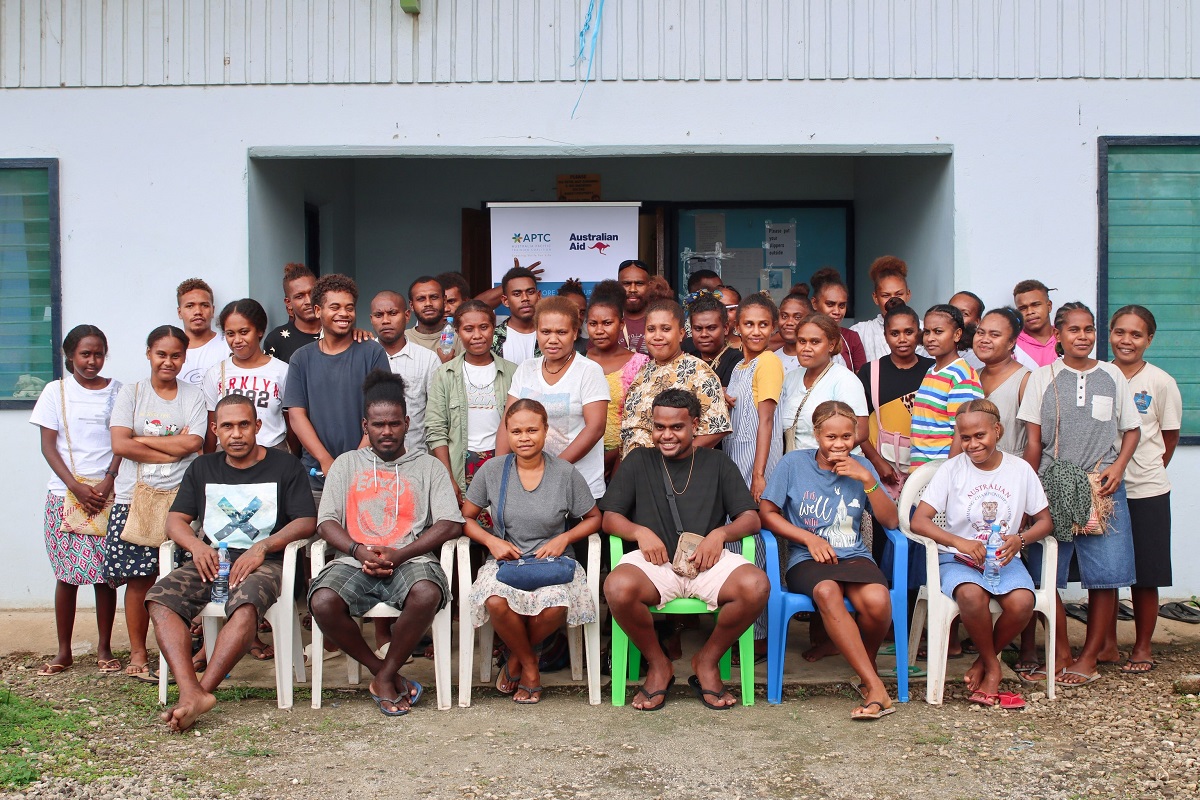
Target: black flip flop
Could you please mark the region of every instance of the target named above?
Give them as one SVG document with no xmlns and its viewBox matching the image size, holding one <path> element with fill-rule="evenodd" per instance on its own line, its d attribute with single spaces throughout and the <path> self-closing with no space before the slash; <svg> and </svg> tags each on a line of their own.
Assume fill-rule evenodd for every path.
<svg viewBox="0 0 1200 800">
<path fill-rule="evenodd" d="M 1152 660 L 1146 661 L 1130 659 L 1126 661 L 1119 671 L 1120 673 L 1130 675 L 1144 675 L 1154 670 L 1157 666 L 1157 662 Z M 1145 666 L 1145 669 L 1131 669 L 1131 667 L 1138 667 Z"/>
<path fill-rule="evenodd" d="M 1086 624 L 1088 620 L 1088 608 L 1087 604 L 1081 603 L 1069 603 L 1064 605 L 1064 610 L 1067 616 Z"/>
<path fill-rule="evenodd" d="M 731 709 L 737 704 L 725 705 L 718 705 L 708 701 L 706 697 L 712 697 L 719 700 L 727 696 L 731 696 L 727 689 L 723 686 L 720 692 L 703 689 L 696 675 L 689 677 L 688 682 L 696 696 L 702 703 L 706 707 L 715 711 L 726 711 Z"/>
<path fill-rule="evenodd" d="M 639 686 L 634 699 L 640 694 L 650 701 L 657 697 L 663 697 L 663 701 L 659 704 L 653 707 L 647 708 L 635 708 L 635 710 L 643 712 L 653 712 L 661 710 L 666 704 L 669 697 L 669 692 L 675 684 L 676 679 L 673 675 L 667 685 L 663 690 L 652 692 L 647 692 L 644 686 Z"/>
<path fill-rule="evenodd" d="M 1159 611 L 1159 616 L 1169 619 L 1190 624 L 1200 624 L 1200 611 L 1195 610 L 1191 605 L 1180 602 L 1172 602 L 1161 605 Z"/>
<path fill-rule="evenodd" d="M 1133 607 L 1130 602 L 1125 600 L 1118 601 L 1116 612 L 1118 620 L 1123 621 L 1131 621 L 1135 619 Z"/>
</svg>

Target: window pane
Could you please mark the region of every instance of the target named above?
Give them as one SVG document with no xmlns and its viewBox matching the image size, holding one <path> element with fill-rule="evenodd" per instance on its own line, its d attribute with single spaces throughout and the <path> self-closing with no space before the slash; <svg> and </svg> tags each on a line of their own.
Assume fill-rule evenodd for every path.
<svg viewBox="0 0 1200 800">
<path fill-rule="evenodd" d="M 52 245 L 49 170 L 42 168 L 0 169 L 0 400 L 17 399 L 34 400 L 46 382 L 53 379 L 57 344 L 53 339 L 53 303 L 51 261 Z"/>
</svg>

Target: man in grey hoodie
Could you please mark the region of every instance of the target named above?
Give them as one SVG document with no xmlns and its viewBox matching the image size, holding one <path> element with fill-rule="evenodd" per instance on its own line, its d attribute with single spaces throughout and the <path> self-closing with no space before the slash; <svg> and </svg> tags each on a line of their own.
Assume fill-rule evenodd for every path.
<svg viewBox="0 0 1200 800">
<path fill-rule="evenodd" d="M 451 601 L 450 582 L 435 556 L 444 542 L 461 535 L 463 521 L 449 475 L 440 461 L 425 453 L 406 453 L 403 442 L 409 426 L 402 378 L 389 372 L 374 371 L 364 381 L 364 430 L 370 446 L 338 455 L 325 478 L 325 486 L 318 513 L 317 534 L 342 555 L 316 575 L 309 592 L 309 606 L 324 635 L 374 675 L 369 690 L 381 712 L 389 717 L 405 715 L 423 694 L 421 684 L 401 677 L 400 669 L 441 608 Z M 388 652 L 381 658 L 367 644 L 354 617 L 360 617 L 381 601 L 402 612 L 391 628 Z"/>
</svg>

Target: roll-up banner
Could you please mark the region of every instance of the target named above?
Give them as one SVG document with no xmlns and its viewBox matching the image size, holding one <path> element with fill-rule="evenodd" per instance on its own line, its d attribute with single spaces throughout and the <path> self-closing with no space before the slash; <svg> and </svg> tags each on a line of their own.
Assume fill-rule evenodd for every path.
<svg viewBox="0 0 1200 800">
<path fill-rule="evenodd" d="M 514 258 L 523 268 L 539 262 L 542 273 L 539 287 L 544 295 L 555 294 L 563 282 L 571 278 L 579 278 L 589 296 L 592 287 L 601 280 L 617 278 L 618 265 L 623 261 L 638 258 L 638 214 L 640 202 L 565 202 L 561 203 L 489 203 L 491 239 L 492 286 L 499 286 L 503 275 L 514 266 Z"/>
</svg>

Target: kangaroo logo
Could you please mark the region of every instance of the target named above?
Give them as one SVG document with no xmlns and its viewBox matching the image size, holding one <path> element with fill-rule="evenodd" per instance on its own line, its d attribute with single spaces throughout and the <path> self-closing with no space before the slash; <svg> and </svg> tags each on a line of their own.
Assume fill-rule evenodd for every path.
<svg viewBox="0 0 1200 800">
<path fill-rule="evenodd" d="M 593 249 L 599 251 L 600 255 L 604 255 L 606 250 L 612 245 L 602 242 L 593 243 L 589 249 Z"/>
</svg>

